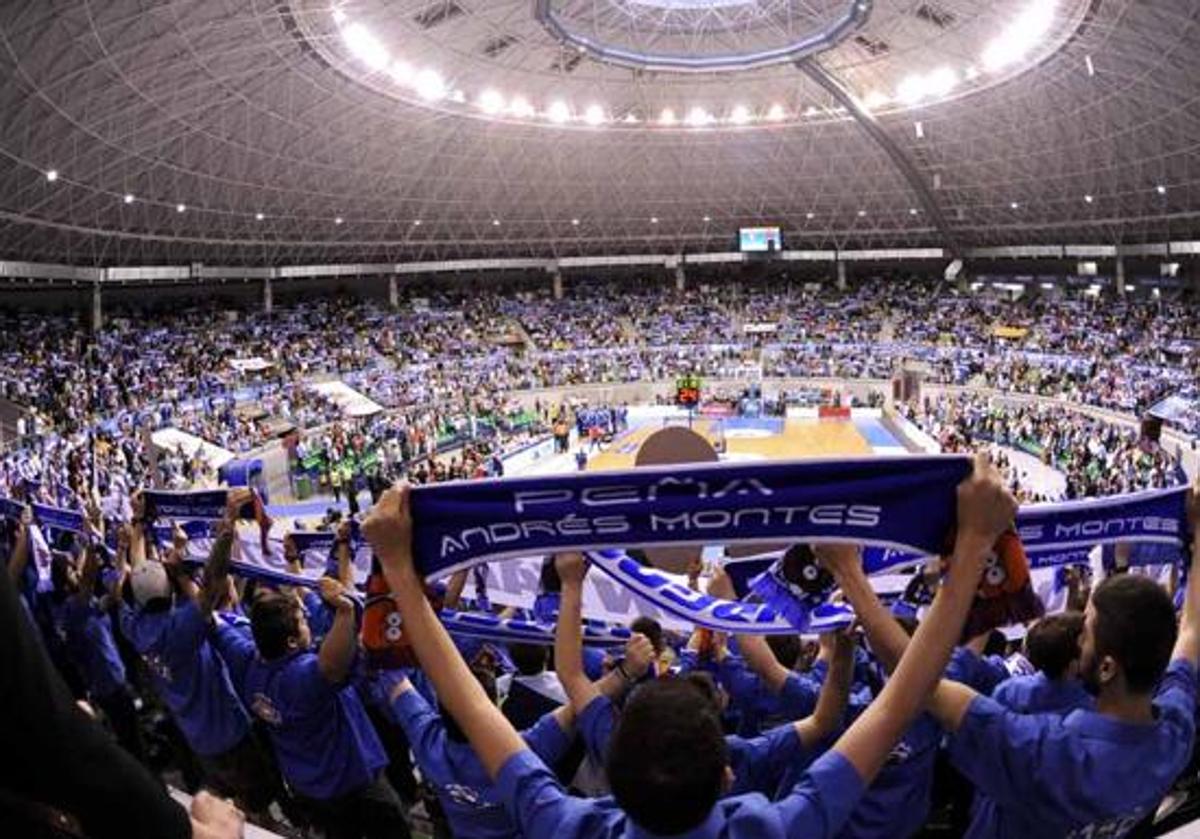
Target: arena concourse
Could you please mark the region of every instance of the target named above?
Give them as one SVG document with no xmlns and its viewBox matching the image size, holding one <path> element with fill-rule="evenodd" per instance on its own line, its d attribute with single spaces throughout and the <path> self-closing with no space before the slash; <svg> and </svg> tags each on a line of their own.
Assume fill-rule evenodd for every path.
<svg viewBox="0 0 1200 839">
<path fill-rule="evenodd" d="M 801 839 L 1131 839 L 1200 837 L 1197 682 L 1200 646 L 1200 180 L 1200 11 L 1184 0 L 9 0 L 0 4 L 0 837 L 315 839 Z"/>
</svg>

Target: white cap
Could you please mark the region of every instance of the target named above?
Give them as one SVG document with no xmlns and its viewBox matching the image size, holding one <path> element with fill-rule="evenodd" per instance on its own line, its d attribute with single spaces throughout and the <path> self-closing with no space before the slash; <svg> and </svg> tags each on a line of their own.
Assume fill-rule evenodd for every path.
<svg viewBox="0 0 1200 839">
<path fill-rule="evenodd" d="M 162 564 L 156 561 L 142 561 L 130 572 L 130 584 L 134 598 L 139 605 L 143 606 L 154 599 L 170 597 L 171 592 L 171 585 L 166 571 Z"/>
</svg>

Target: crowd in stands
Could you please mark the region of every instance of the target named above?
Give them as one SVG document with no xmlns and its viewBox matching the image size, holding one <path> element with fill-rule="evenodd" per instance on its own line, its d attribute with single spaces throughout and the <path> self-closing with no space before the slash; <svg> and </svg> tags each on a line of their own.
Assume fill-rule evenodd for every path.
<svg viewBox="0 0 1200 839">
<path fill-rule="evenodd" d="M 1191 781 L 1200 639 L 1200 574 L 1181 591 L 1179 624 L 1171 595 L 1149 576 L 1122 573 L 1097 582 L 1087 608 L 1034 621 L 1020 650 L 1011 652 L 989 632 L 957 644 L 996 539 L 1010 524 L 1017 504 L 993 469 L 981 467 L 959 492 L 954 556 L 915 632 L 877 599 L 855 545 L 817 547 L 816 557 L 859 616 L 864 632 L 822 634 L 814 655 L 798 638 L 696 632 L 677 638 L 646 617 L 633 621 L 631 640 L 605 654 L 582 646 L 581 616 L 586 565 L 579 554 L 560 554 L 552 565 L 559 592 L 553 648 L 448 635 L 430 601 L 459 608 L 467 571 L 431 592 L 414 568 L 407 494 L 382 488 L 371 512 L 359 522 L 402 616 L 406 661 L 372 656 L 361 611 L 352 598 L 351 526 L 341 525 L 316 592 L 231 576 L 230 560 L 246 491 L 232 491 L 201 573 L 181 563 L 189 542 L 181 531 L 161 545 L 146 530 L 139 499 L 117 525 L 92 515 L 90 538 L 58 539 L 49 586 L 36 570 L 34 526 L 24 519 L 4 523 L 0 580 L 0 662 L 11 686 L 0 694 L 0 744 L 13 759 L 0 766 L 0 814 L 15 836 L 238 837 L 245 817 L 286 836 L 331 837 L 617 837 L 972 836 L 1149 836 L 1159 803 L 1179 781 Z M 697 555 L 689 577 L 712 596 L 733 599 L 733 583 L 720 567 L 705 570 Z M 189 812 L 169 801 L 156 775 L 193 791 L 208 789 L 237 806 L 201 794 Z"/>
<path fill-rule="evenodd" d="M 1185 482 L 1177 461 L 1165 447 L 1142 438 L 1138 429 L 1105 422 L 1085 414 L 1036 403 L 1014 402 L 970 392 L 926 397 L 920 406 L 899 406 L 899 411 L 934 438 L 945 452 L 973 451 L 990 443 L 1030 453 L 1065 476 L 1065 486 L 1061 499 L 1027 494 L 1027 500 L 1057 500 L 1104 496 L 1175 485 Z M 1031 488 L 1013 487 L 1031 493 Z"/>
<path fill-rule="evenodd" d="M 380 444 L 395 438 L 405 461 L 447 427 L 510 413 L 512 391 L 558 386 L 668 380 L 684 374 L 737 378 L 751 370 L 768 377 L 888 378 L 903 361 L 924 365 L 928 380 L 1064 398 L 1136 415 L 1172 393 L 1198 398 L 1200 314 L 1184 301 L 1128 301 L 1026 296 L 1017 301 L 956 291 L 945 283 L 892 280 L 838 289 L 794 283 L 691 283 L 682 293 L 667 283 L 577 283 L 558 301 L 543 287 L 414 285 L 406 289 L 397 309 L 344 295 L 277 307 L 270 316 L 209 302 L 168 311 L 114 311 L 100 335 L 90 337 L 73 318 L 5 313 L 0 338 L 0 396 L 35 411 L 22 438 L 27 454 L 8 460 L 0 476 L 11 489 L 16 459 L 50 497 L 77 493 L 97 440 L 118 455 L 95 472 L 130 487 L 148 478 L 147 431 L 173 426 L 238 455 L 293 429 L 308 432 L 345 419 L 340 407 L 311 390 L 312 382 L 339 378 L 389 410 L 390 418 L 365 432 Z M 169 483 L 200 473 L 202 466 L 172 455 L 158 462 Z M 1071 479 L 1073 492 L 1131 484 L 1128 476 L 1098 483 L 1079 473 Z M 1025 332 L 1018 337 L 998 337 L 997 326 Z M 247 370 L 234 364 L 248 359 L 258 362 Z"/>
</svg>

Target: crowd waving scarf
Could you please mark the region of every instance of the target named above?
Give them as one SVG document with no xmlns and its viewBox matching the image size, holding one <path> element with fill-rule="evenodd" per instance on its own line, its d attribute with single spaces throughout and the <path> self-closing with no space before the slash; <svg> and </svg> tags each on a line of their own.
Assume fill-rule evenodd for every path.
<svg viewBox="0 0 1200 839">
<path fill-rule="evenodd" d="M 971 460 L 965 456 L 940 455 L 923 457 L 824 459 L 791 462 L 733 463 L 641 468 L 634 470 L 451 483 L 413 488 L 411 497 L 415 557 L 422 574 L 430 581 L 486 560 L 570 550 L 595 550 L 663 545 L 776 544 L 782 541 L 852 542 L 926 553 L 936 551 L 954 523 L 956 486 L 971 472 Z"/>
</svg>

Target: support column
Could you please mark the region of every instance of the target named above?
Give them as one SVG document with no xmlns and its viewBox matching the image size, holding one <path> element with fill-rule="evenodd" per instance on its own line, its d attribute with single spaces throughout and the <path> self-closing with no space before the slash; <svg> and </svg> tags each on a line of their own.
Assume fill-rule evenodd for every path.
<svg viewBox="0 0 1200 839">
<path fill-rule="evenodd" d="M 839 291 L 843 291 L 847 288 L 846 268 L 846 264 L 844 261 L 838 260 L 836 264 L 837 268 L 837 288 Z"/>
<path fill-rule="evenodd" d="M 1124 260 L 1122 256 L 1117 256 L 1115 268 L 1115 279 L 1117 295 L 1123 298 L 1126 294 L 1126 277 Z"/>
<path fill-rule="evenodd" d="M 93 332 L 99 332 L 103 327 L 103 320 L 101 290 L 101 283 L 95 282 L 92 287 L 91 318 L 91 327 Z"/>
<path fill-rule="evenodd" d="M 266 315 L 270 315 L 273 310 L 273 293 L 272 280 L 269 275 L 263 282 L 263 310 Z"/>
<path fill-rule="evenodd" d="M 393 309 L 399 309 L 398 277 L 394 274 L 389 277 L 388 296 L 389 306 Z"/>
<path fill-rule="evenodd" d="M 680 263 L 675 266 L 674 272 L 675 282 L 675 289 L 679 292 L 685 291 L 686 277 L 683 265 L 684 264 Z"/>
<path fill-rule="evenodd" d="M 552 274 L 552 291 L 554 300 L 563 300 L 563 279 L 561 271 L 556 269 Z"/>
</svg>

